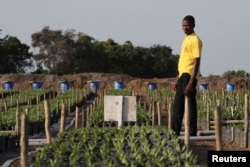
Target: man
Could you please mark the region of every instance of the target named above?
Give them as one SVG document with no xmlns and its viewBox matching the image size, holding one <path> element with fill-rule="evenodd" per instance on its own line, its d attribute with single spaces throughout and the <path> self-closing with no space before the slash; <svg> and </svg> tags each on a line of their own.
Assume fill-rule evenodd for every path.
<svg viewBox="0 0 250 167">
<path fill-rule="evenodd" d="M 197 136 L 197 106 L 196 97 L 197 89 L 196 91 L 197 79 L 199 74 L 200 62 L 202 47 L 202 43 L 201 41 L 194 31 L 195 24 L 195 20 L 193 16 L 188 15 L 183 18 L 182 23 L 182 29 L 186 35 L 183 41 L 180 54 L 178 65 L 178 79 L 174 87 L 176 91 L 175 99 L 172 118 L 172 127 L 175 133 L 179 136 L 181 130 L 183 117 L 185 109 L 185 96 L 188 96 L 189 100 L 190 122 L 190 136 Z"/>
</svg>

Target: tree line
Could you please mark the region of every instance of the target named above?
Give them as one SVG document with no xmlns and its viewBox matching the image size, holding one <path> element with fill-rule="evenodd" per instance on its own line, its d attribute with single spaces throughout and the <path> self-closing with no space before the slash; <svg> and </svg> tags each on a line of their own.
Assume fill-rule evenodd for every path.
<svg viewBox="0 0 250 167">
<path fill-rule="evenodd" d="M 147 78 L 151 78 L 155 77 L 160 78 L 175 77 L 177 73 L 177 69 L 178 55 L 172 54 L 172 50 L 170 47 L 163 45 L 155 45 L 148 47 L 134 46 L 131 41 L 127 41 L 120 45 L 110 38 L 105 41 L 99 41 L 89 35 L 73 30 L 68 30 L 64 31 L 60 30 L 52 30 L 47 26 L 42 29 L 42 30 L 31 35 L 32 46 L 37 53 L 29 53 L 30 46 L 22 43 L 17 37 L 7 36 L 0 39 L 0 73 L 24 73 L 26 68 L 31 68 L 35 62 L 37 69 L 31 73 L 45 73 L 61 75 L 66 74 L 71 74 L 87 72 L 96 72 L 111 73 L 126 74 L 134 77 Z"/>
<path fill-rule="evenodd" d="M 22 44 L 18 38 L 6 35 L 4 38 L 0 38 L 0 72 L 1 74 L 10 73 L 17 73 L 24 72 L 25 67 L 30 67 L 31 65 L 31 59 L 30 59 L 32 55 L 33 54 L 29 53 L 29 46 L 25 44 Z M 1 33 L 1 29 L 0 31 Z"/>
<path fill-rule="evenodd" d="M 135 77 L 142 78 L 165 78 L 176 77 L 177 73 L 177 67 L 179 55 L 172 54 L 172 49 L 165 45 L 155 45 L 148 47 L 134 46 L 131 41 L 127 41 L 120 45 L 110 38 L 105 41 L 99 41 L 89 35 L 70 29 L 65 31 L 59 30 L 52 30 L 46 25 L 42 30 L 31 35 L 32 43 L 31 47 L 23 43 L 16 37 L 10 36 L 8 35 L 2 38 L 0 37 L 0 74 L 13 73 L 24 73 L 28 69 L 37 68 L 31 73 L 46 73 L 59 75 L 68 74 L 72 74 L 88 72 L 112 73 L 125 74 Z M 249 73 L 242 70 L 235 71 L 231 70 L 225 72 L 222 76 L 233 77 L 249 77 Z M 33 53 L 29 51 L 32 46 L 37 53 Z"/>
</svg>

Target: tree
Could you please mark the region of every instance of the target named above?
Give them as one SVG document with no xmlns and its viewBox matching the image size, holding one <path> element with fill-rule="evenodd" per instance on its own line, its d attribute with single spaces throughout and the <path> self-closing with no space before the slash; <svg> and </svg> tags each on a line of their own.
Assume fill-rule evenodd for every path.
<svg viewBox="0 0 250 167">
<path fill-rule="evenodd" d="M 104 42 L 102 43 L 103 47 L 103 51 L 106 56 L 107 54 L 108 59 L 107 66 L 108 64 L 107 69 L 108 67 L 107 71 L 115 73 L 123 73 L 123 69 L 125 64 L 123 63 L 122 65 L 121 63 L 123 59 L 123 58 L 120 45 L 113 40 L 114 39 L 109 38 Z"/>
<path fill-rule="evenodd" d="M 70 39 L 67 37 L 73 34 L 67 34 L 66 37 L 63 35 L 61 30 L 56 30 L 52 31 L 47 26 L 43 28 L 41 32 L 39 32 L 32 34 L 32 46 L 34 47 L 38 47 L 39 49 L 39 53 L 35 55 L 34 56 L 35 61 L 36 59 L 38 65 L 41 64 L 47 68 L 50 71 L 54 70 L 60 73 L 60 66 L 64 65 L 65 61 L 68 61 L 70 52 L 69 49 L 71 49 L 71 46 L 66 46 L 71 44 L 70 43 Z"/>
<path fill-rule="evenodd" d="M 241 70 L 236 71 L 234 70 L 231 70 L 224 72 L 223 77 L 249 77 L 249 73 L 245 72 L 247 71 Z"/>
<path fill-rule="evenodd" d="M 95 39 L 85 34 L 81 33 L 79 33 L 76 42 L 74 52 L 72 58 L 74 72 L 78 73 L 81 72 L 91 72 L 91 70 L 96 70 L 96 68 L 97 68 L 95 63 L 99 61 L 97 60 L 96 60 L 93 47 L 95 42 Z"/>
<path fill-rule="evenodd" d="M 152 67 L 154 75 L 161 78 L 168 77 L 175 77 L 177 73 L 177 63 L 178 57 L 174 55 L 172 55 L 172 50 L 170 47 L 158 45 L 153 45 L 155 46 L 150 47 L 150 52 L 153 59 Z"/>
<path fill-rule="evenodd" d="M 172 49 L 166 46 L 156 45 L 150 48 L 140 47 L 134 47 L 131 41 L 127 41 L 122 45 L 120 45 L 110 38 L 105 41 L 96 41 L 94 38 L 83 33 L 76 34 L 74 30 L 68 30 L 64 32 L 60 30 L 50 30 L 49 27 L 44 27 L 41 32 L 34 33 L 32 36 L 32 47 L 39 47 L 39 52 L 34 57 L 40 67 L 44 66 L 49 69 L 50 73 L 57 74 L 82 73 L 83 72 L 104 72 L 126 74 L 136 77 L 150 78 L 153 77 L 171 77 L 175 76 L 177 69 L 177 56 L 172 55 Z M 39 72 L 42 71 L 40 68 Z"/>
<path fill-rule="evenodd" d="M 0 54 L 1 52 L 0 59 L 0 73 L 14 73 L 25 72 L 25 68 L 30 67 L 31 65 L 31 59 L 30 59 L 32 55 L 33 54 L 29 53 L 29 46 L 25 44 L 22 44 L 18 38 L 16 37 L 9 36 L 5 36 L 5 38 L 1 39 L 0 44 Z"/>
<path fill-rule="evenodd" d="M 98 71 L 99 67 L 97 63 L 100 63 L 99 55 L 101 56 L 100 52 L 96 53 L 97 49 L 98 48 L 94 48 L 95 39 L 83 33 L 76 33 L 75 30 L 66 30 L 64 33 L 60 30 L 50 30 L 49 27 L 44 27 L 41 32 L 39 32 L 32 34 L 32 47 L 39 47 L 39 53 L 35 55 L 36 61 L 44 66 L 49 69 L 50 73 L 59 74 L 64 74 L 86 72 L 91 72 L 91 70 Z"/>
</svg>

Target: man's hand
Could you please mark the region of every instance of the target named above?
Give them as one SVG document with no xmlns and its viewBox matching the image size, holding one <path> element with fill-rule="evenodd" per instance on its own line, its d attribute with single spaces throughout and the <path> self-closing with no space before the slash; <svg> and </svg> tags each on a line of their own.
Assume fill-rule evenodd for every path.
<svg viewBox="0 0 250 167">
<path fill-rule="evenodd" d="M 177 85 L 177 83 L 176 83 L 172 85 L 172 89 L 175 91 L 176 91 Z"/>
<path fill-rule="evenodd" d="M 185 88 L 184 93 L 185 95 L 189 95 L 193 90 L 192 86 L 192 82 L 189 82 Z"/>
</svg>

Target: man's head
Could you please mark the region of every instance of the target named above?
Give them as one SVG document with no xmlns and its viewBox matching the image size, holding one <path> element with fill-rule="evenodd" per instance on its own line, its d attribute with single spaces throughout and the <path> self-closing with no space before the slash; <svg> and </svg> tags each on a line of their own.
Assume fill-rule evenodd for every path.
<svg viewBox="0 0 250 167">
<path fill-rule="evenodd" d="M 182 28 L 186 35 L 188 35 L 194 32 L 195 22 L 195 18 L 193 16 L 189 15 L 188 15 L 184 17 L 182 23 Z"/>
</svg>

